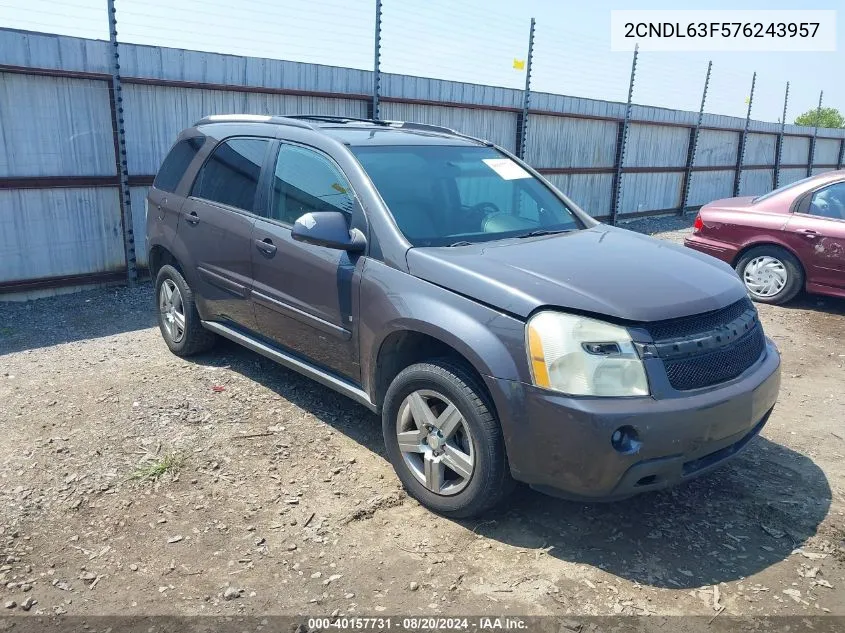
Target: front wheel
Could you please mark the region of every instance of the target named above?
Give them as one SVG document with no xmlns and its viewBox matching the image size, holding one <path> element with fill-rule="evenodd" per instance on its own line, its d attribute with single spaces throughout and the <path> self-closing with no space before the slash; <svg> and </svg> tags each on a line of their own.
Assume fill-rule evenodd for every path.
<svg viewBox="0 0 845 633">
<path fill-rule="evenodd" d="M 388 456 L 399 478 L 410 495 L 435 512 L 454 518 L 465 518 L 481 514 L 501 502 L 513 488 L 501 430 L 481 387 L 466 368 L 446 358 L 413 365 L 400 372 L 388 389 L 383 409 L 383 432 Z"/>
<path fill-rule="evenodd" d="M 736 270 L 752 299 L 758 302 L 779 305 L 792 300 L 800 291 L 804 283 L 804 274 L 801 265 L 793 255 L 781 247 L 768 245 L 751 248 L 737 261 Z"/>
</svg>

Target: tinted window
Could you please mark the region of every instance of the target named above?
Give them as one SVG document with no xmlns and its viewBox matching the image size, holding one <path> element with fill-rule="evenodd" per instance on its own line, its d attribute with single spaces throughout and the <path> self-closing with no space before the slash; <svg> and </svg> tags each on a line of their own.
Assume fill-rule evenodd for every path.
<svg viewBox="0 0 845 633">
<path fill-rule="evenodd" d="M 270 208 L 270 217 L 290 225 L 305 213 L 316 211 L 340 211 L 351 214 L 354 204 L 354 199 L 350 185 L 338 168 L 328 159 L 315 151 L 292 145 L 283 145 L 280 150 L 276 164 L 273 191 L 273 198 Z"/>
<path fill-rule="evenodd" d="M 757 197 L 753 199 L 753 203 L 761 202 L 796 187 L 806 184 L 810 180 L 814 179 L 816 176 L 810 176 L 797 181 L 792 182 L 782 186 L 772 191 Z"/>
<path fill-rule="evenodd" d="M 568 231 L 582 228 L 580 221 L 544 183 L 527 172 L 517 163 L 492 148 L 473 146 L 368 146 L 351 148 L 375 185 L 404 235 L 415 245 L 439 246 L 465 242 L 478 242 L 522 236 L 535 231 Z"/>
<path fill-rule="evenodd" d="M 837 183 L 819 190 L 813 194 L 808 211 L 812 215 L 834 219 L 845 220 L 845 183 Z"/>
<path fill-rule="evenodd" d="M 254 208 L 256 192 L 262 164 L 270 141 L 266 139 L 231 139 L 220 144 L 200 170 L 192 189 L 191 195 L 197 197 L 250 211 Z"/>
<path fill-rule="evenodd" d="M 186 170 L 205 141 L 205 137 L 195 137 L 180 141 L 174 145 L 164 160 L 153 183 L 157 189 L 168 192 L 174 192 Z"/>
</svg>

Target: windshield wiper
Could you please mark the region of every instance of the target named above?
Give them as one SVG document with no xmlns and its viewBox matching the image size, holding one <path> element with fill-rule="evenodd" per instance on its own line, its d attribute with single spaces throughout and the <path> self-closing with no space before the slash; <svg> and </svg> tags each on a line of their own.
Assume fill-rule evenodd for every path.
<svg viewBox="0 0 845 633">
<path fill-rule="evenodd" d="M 468 246 L 474 244 L 471 242 L 467 241 L 463 240 L 465 241 L 459 241 L 449 244 L 448 247 L 453 247 Z"/>
<path fill-rule="evenodd" d="M 549 229 L 542 229 L 540 230 L 536 230 L 522 235 L 516 236 L 520 239 L 531 237 L 550 235 L 572 232 L 572 229 L 559 229 L 555 230 Z"/>
</svg>

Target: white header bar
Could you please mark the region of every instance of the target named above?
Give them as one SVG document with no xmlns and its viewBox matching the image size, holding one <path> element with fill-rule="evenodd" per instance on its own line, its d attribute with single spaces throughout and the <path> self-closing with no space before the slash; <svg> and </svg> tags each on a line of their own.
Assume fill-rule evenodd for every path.
<svg viewBox="0 0 845 633">
<path fill-rule="evenodd" d="M 803 51 L 836 52 L 836 10 L 613 10 L 611 14 L 611 51 L 632 51 L 637 44 L 642 51 L 688 51 L 799 52 Z"/>
</svg>

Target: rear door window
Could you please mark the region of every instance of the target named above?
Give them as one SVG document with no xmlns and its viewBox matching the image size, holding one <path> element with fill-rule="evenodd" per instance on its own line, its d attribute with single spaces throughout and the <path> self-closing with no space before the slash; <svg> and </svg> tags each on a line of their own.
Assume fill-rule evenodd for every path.
<svg viewBox="0 0 845 633">
<path fill-rule="evenodd" d="M 176 143 L 165 158 L 154 180 L 153 186 L 162 191 L 174 193 L 188 167 L 205 142 L 205 137 L 192 137 Z"/>
<path fill-rule="evenodd" d="M 840 220 L 845 220 L 845 182 L 840 182 L 828 186 L 814 193 L 811 199 L 808 211 L 810 215 L 826 218 Z"/>
<path fill-rule="evenodd" d="M 244 138 L 235 138 L 220 143 L 200 170 L 194 183 L 191 193 L 193 197 L 200 198 L 252 212 L 254 210 L 259 178 L 267 151 L 271 143 L 270 139 Z"/>
</svg>

